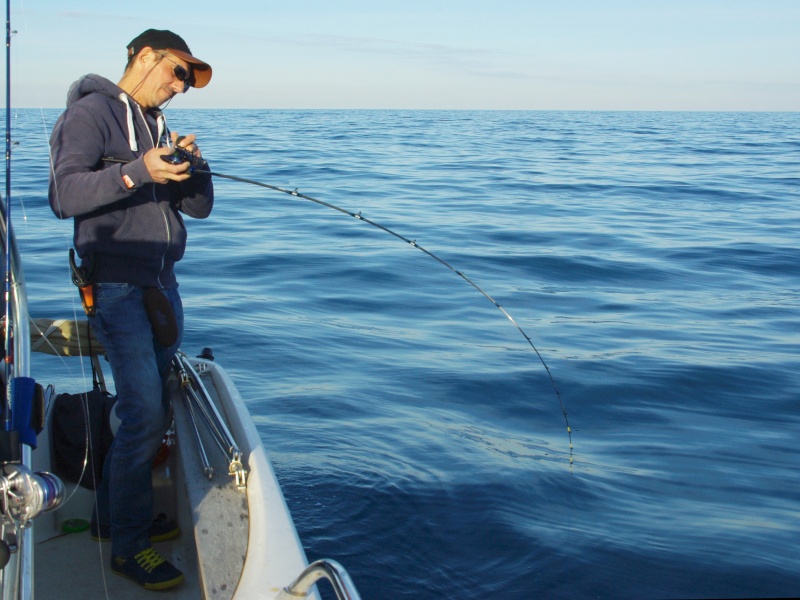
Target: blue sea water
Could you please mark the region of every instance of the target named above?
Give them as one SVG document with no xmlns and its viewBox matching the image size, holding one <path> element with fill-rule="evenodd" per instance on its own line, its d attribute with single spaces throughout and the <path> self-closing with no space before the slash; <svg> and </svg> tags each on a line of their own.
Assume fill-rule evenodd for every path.
<svg viewBox="0 0 800 600">
<path fill-rule="evenodd" d="M 565 420 L 548 373 L 520 331 L 478 291 L 425 253 L 371 225 L 311 201 L 217 177 L 215 211 L 207 221 L 188 221 L 190 243 L 178 272 L 188 320 L 184 349 L 192 354 L 208 345 L 239 386 L 270 454 L 309 558 L 331 557 L 346 565 L 364 599 L 505 598 L 679 598 L 796 596 L 800 591 L 800 415 L 800 113 L 750 113 L 167 110 L 172 130 L 195 134 L 214 171 L 292 189 L 365 216 L 414 241 L 465 274 L 510 313 L 541 354 L 560 392 L 572 428 L 573 458 Z M 66 263 L 72 223 L 55 220 L 47 205 L 47 138 L 59 111 L 20 110 L 13 113 L 14 220 L 23 253 L 32 316 L 70 316 L 77 306 Z"/>
</svg>

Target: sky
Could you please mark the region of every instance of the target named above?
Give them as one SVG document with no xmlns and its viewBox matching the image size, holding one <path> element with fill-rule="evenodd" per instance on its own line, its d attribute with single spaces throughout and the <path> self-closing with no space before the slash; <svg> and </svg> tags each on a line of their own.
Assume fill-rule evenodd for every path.
<svg viewBox="0 0 800 600">
<path fill-rule="evenodd" d="M 12 106 L 31 108 L 63 108 L 69 84 L 86 73 L 97 73 L 117 82 L 125 65 L 127 43 L 147 28 L 169 29 L 184 37 L 195 56 L 213 65 L 213 77 L 210 85 L 172 100 L 172 108 L 592 110 L 800 111 L 800 0 L 282 0 L 138 0 L 133 2 L 74 0 L 11 0 L 12 41 L 11 74 Z"/>
</svg>

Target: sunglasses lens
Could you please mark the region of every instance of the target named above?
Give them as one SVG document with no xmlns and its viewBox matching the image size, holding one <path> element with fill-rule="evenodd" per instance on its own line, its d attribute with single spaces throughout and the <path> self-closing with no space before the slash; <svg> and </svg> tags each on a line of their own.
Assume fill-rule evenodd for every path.
<svg viewBox="0 0 800 600">
<path fill-rule="evenodd" d="M 164 54 L 161 54 L 162 58 L 165 58 L 173 63 L 173 73 L 176 79 L 177 79 L 184 84 L 184 94 L 192 85 L 193 87 L 195 81 L 192 71 L 185 68 Z"/>
</svg>

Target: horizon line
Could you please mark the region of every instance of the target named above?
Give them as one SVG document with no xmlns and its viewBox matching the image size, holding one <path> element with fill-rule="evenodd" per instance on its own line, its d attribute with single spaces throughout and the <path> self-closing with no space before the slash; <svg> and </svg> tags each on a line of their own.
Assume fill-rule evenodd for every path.
<svg viewBox="0 0 800 600">
<path fill-rule="evenodd" d="M 254 110 L 277 111 L 392 111 L 469 112 L 578 112 L 659 113 L 669 112 L 692 113 L 800 113 L 800 109 L 677 109 L 611 109 L 567 108 L 563 109 L 553 108 L 410 108 L 340 107 L 210 107 L 173 107 L 169 110 Z M 65 106 L 11 106 L 15 110 L 66 110 Z M 5 103 L 0 103 L 0 109 L 6 109 Z"/>
</svg>

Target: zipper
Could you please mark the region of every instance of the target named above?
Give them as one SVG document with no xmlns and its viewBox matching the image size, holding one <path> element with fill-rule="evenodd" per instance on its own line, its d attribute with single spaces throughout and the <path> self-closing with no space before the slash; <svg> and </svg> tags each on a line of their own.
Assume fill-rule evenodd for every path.
<svg viewBox="0 0 800 600">
<path fill-rule="evenodd" d="M 161 257 L 161 263 L 157 277 L 157 282 L 160 288 L 164 288 L 161 280 L 161 276 L 164 270 L 166 261 L 166 257 L 169 251 L 171 244 L 171 231 L 169 222 L 169 218 L 158 199 L 157 192 L 157 187 L 153 183 L 152 194 L 153 200 L 161 214 L 164 225 L 166 244 L 165 250 Z M 154 139 L 146 117 L 137 102 L 137 109 L 141 117 L 151 142 L 151 147 L 156 149 L 156 139 Z M 169 133 L 165 123 L 165 134 L 169 140 Z"/>
<path fill-rule="evenodd" d="M 166 235 L 166 248 L 161 258 L 161 264 L 157 280 L 160 288 L 164 288 L 160 278 L 160 277 L 163 272 L 165 267 L 166 257 L 169 251 L 171 244 L 171 230 L 169 224 L 169 219 L 163 207 L 156 197 L 156 189 L 154 185 L 153 192 L 154 200 L 161 213 L 164 223 Z"/>
</svg>

